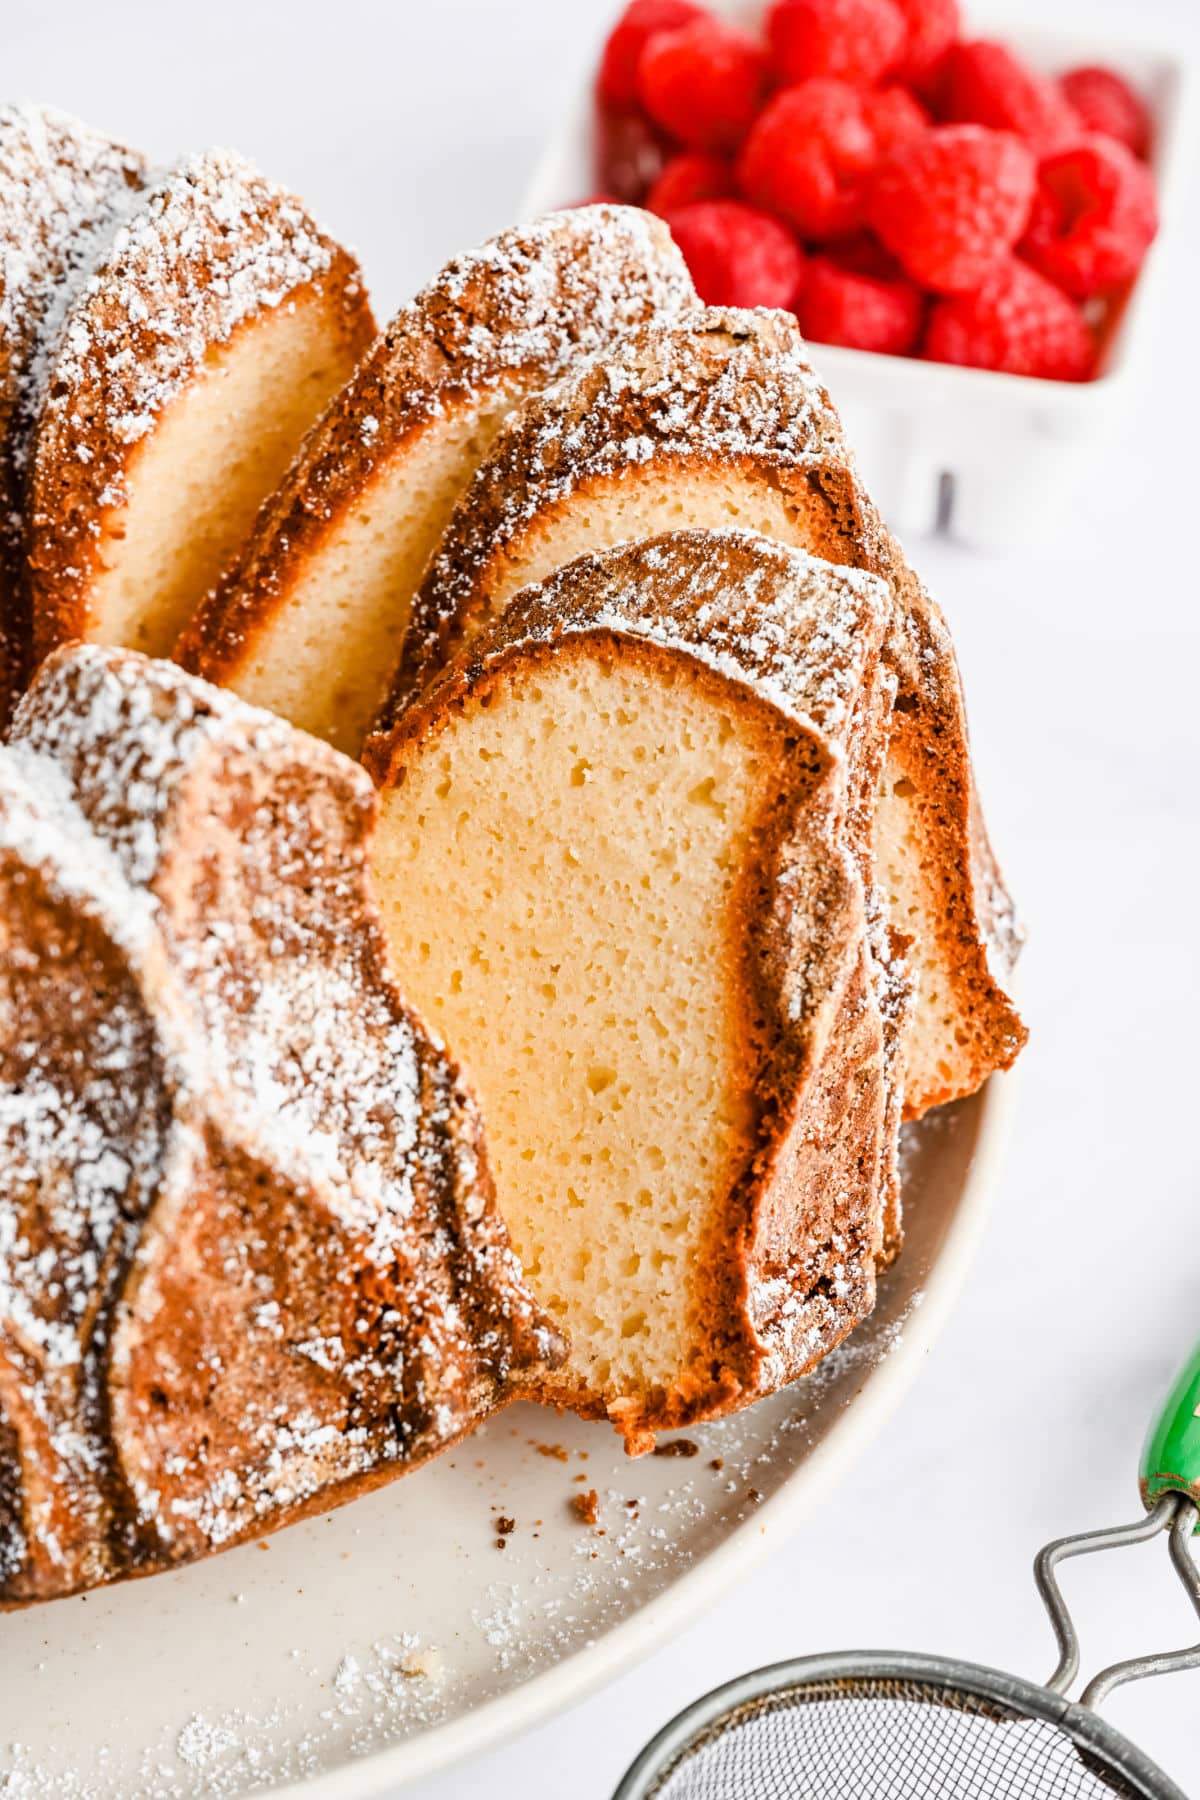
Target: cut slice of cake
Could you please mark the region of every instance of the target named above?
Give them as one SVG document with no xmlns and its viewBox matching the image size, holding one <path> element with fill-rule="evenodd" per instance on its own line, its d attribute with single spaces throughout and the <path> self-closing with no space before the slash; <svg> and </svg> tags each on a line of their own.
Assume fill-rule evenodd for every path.
<svg viewBox="0 0 1200 1800">
<path fill-rule="evenodd" d="M 43 387 L 39 366 L 60 322 L 65 299 L 99 254 L 106 237 L 135 202 L 147 176 L 143 158 L 76 119 L 42 106 L 0 106 L 0 733 L 6 730 L 11 710 L 26 681 L 29 646 L 28 594 L 23 563 L 25 480 L 34 412 L 33 395 Z"/>
<path fill-rule="evenodd" d="M 304 434 L 372 339 L 373 321 L 356 261 L 319 231 L 299 201 L 231 152 L 213 151 L 186 161 L 145 193 L 71 304 L 45 372 L 30 479 L 28 540 L 35 658 L 76 637 L 165 655 L 250 528 L 261 503 L 282 477 Z"/>
<path fill-rule="evenodd" d="M 523 588 L 582 553 L 680 526 L 751 528 L 830 560 L 874 571 L 888 582 L 894 611 L 885 656 L 897 683 L 890 738 L 876 788 L 873 865 L 897 939 L 906 938 L 917 989 L 904 1043 L 905 1110 L 909 1118 L 976 1089 L 991 1071 L 1011 1064 L 1026 1035 L 1006 987 L 1013 946 L 1010 905 L 990 854 L 974 795 L 961 684 L 946 625 L 861 490 L 828 396 L 813 373 L 795 320 L 780 312 L 697 311 L 630 335 L 608 355 L 585 363 L 524 406 L 506 426 L 457 507 L 415 605 L 397 682 L 364 758 L 377 774 L 388 763 L 389 728 L 449 657 L 460 654 Z"/>
<path fill-rule="evenodd" d="M 623 330 L 696 303 L 685 265 L 664 225 L 637 209 L 599 205 L 556 214 L 512 230 L 453 262 L 394 319 L 325 416 L 259 519 L 246 548 L 176 649 L 178 661 L 356 755 L 389 683 L 404 638 L 411 599 L 456 501 L 507 413 L 524 397 L 557 377 L 574 359 L 610 344 Z"/>
<path fill-rule="evenodd" d="M 457 1043 L 482 1099 L 501 1210 L 534 1292 L 570 1338 L 570 1361 L 542 1383 L 541 1397 L 613 1420 L 633 1451 L 646 1448 L 655 1432 L 737 1408 L 809 1369 L 871 1309 L 883 1241 L 882 1172 L 889 1159 L 881 1022 L 869 965 L 858 790 L 887 723 L 888 683 L 876 679 L 890 603 L 884 584 L 746 534 L 695 532 L 632 544 L 574 563 L 521 596 L 408 712 L 391 739 L 371 866 L 395 969 L 427 1017 Z"/>
<path fill-rule="evenodd" d="M 365 843 L 376 805 L 365 773 L 327 748 L 170 666 L 87 645 L 52 657 L 17 711 L 12 746 L 0 753 L 0 845 L 6 954 L 0 979 L 0 1538 L 0 1602 L 42 1598 L 190 1559 L 337 1503 L 415 1466 L 460 1436 L 561 1356 L 559 1334 L 531 1299 L 496 1210 L 478 1114 L 456 1067 L 392 987 L 365 878 Z"/>
</svg>

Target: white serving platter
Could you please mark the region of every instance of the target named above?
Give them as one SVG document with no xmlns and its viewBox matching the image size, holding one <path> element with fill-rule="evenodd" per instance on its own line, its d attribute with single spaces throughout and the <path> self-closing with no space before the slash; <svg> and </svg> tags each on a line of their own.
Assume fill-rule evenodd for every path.
<svg viewBox="0 0 1200 1800">
<path fill-rule="evenodd" d="M 12 1800 L 90 1800 L 235 1795 L 267 1789 L 352 1800 L 419 1778 L 532 1725 L 623 1670 L 698 1612 L 750 1562 L 782 1538 L 882 1425 L 937 1332 L 965 1272 L 998 1162 L 1013 1094 L 1011 1076 L 910 1130 L 905 1148 L 907 1237 L 903 1255 L 884 1279 L 877 1314 L 810 1377 L 736 1418 L 687 1433 L 697 1454 L 627 1460 L 611 1430 L 526 1406 L 512 1408 L 455 1451 L 409 1478 L 336 1512 L 176 1573 L 0 1617 L 0 1793 Z M 596 1490 L 601 1533 L 580 1521 L 570 1496 Z M 498 1519 L 515 1522 L 498 1550 Z"/>
</svg>

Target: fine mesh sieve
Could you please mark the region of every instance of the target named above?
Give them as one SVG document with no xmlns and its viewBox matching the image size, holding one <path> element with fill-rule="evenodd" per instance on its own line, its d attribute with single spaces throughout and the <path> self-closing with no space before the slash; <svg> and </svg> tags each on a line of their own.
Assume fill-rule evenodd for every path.
<svg viewBox="0 0 1200 1800">
<path fill-rule="evenodd" d="M 1133 1544 L 1165 1532 L 1172 1565 L 1198 1615 L 1200 1611 L 1200 1574 L 1189 1543 L 1200 1526 L 1200 1352 L 1199 1345 L 1175 1384 L 1146 1444 L 1140 1476 L 1147 1513 L 1133 1524 L 1057 1540 L 1038 1554 L 1034 1575 L 1058 1639 L 1059 1663 L 1045 1686 L 968 1663 L 897 1652 L 849 1652 L 779 1663 L 723 1686 L 686 1709 L 647 1746 L 620 1783 L 613 1800 L 1112 1800 L 1187 1800 L 1181 1789 L 1093 1710 L 1115 1686 L 1142 1677 L 1200 1666 L 1200 1646 L 1115 1663 L 1092 1678 L 1076 1703 L 1067 1697 L 1080 1666 L 1077 1634 L 1056 1577 L 1058 1564 L 1069 1558 Z"/>
</svg>

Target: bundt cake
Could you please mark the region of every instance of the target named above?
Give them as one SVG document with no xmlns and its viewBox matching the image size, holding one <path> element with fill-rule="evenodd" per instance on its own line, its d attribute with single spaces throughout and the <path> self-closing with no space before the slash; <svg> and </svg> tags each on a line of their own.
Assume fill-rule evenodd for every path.
<svg viewBox="0 0 1200 1800">
<path fill-rule="evenodd" d="M 812 371 L 792 315 L 694 309 L 673 320 L 651 323 L 527 402 L 507 423 L 457 506 L 417 597 L 393 693 L 364 756 L 377 775 L 389 760 L 389 728 L 441 667 L 530 583 L 583 553 L 679 526 L 745 525 L 830 560 L 871 570 L 889 582 L 894 613 L 885 653 L 899 687 L 875 808 L 874 868 L 894 929 L 906 938 L 917 989 L 904 1044 L 904 1107 L 909 1117 L 976 1089 L 992 1070 L 1010 1064 L 1025 1035 L 1005 986 L 1004 940 L 991 921 L 1006 902 L 975 808 L 961 687 L 943 620 L 860 490 L 831 401 Z"/>
<path fill-rule="evenodd" d="M 363 864 L 375 799 L 366 774 L 321 744 L 174 669 L 129 653 L 84 645 L 52 657 L 17 711 L 11 746 L 0 751 L 0 1237 L 0 1603 L 45 1598 L 190 1559 L 335 1503 L 412 1467 L 456 1438 L 562 1354 L 556 1330 L 532 1302 L 497 1214 L 475 1106 L 455 1067 L 390 985 Z"/>
<path fill-rule="evenodd" d="M 305 432 L 370 342 L 375 327 L 356 262 L 316 228 L 301 203 L 231 152 L 215 151 L 185 161 L 145 192 L 75 295 L 45 371 L 27 496 L 33 655 L 39 659 L 63 641 L 80 638 L 164 655 L 248 532 L 262 501 L 281 479 Z"/>
<path fill-rule="evenodd" d="M 62 300 L 98 253 L 101 243 L 136 200 L 147 174 L 141 157 L 79 121 L 48 107 L 4 106 L 0 108 L 0 735 L 7 727 L 12 707 L 26 682 L 29 641 L 28 596 L 23 559 L 25 478 L 34 413 L 33 395 L 43 387 L 40 365 L 56 333 Z"/>
<path fill-rule="evenodd" d="M 601 349 L 630 327 L 696 303 L 686 268 L 664 225 L 635 209 L 599 205 L 556 214 L 507 232 L 451 263 L 390 325 L 325 415 L 256 525 L 251 539 L 175 650 L 183 666 L 226 685 L 355 755 L 384 696 L 404 638 L 411 599 L 457 498 L 509 410 L 583 354 Z"/>
<path fill-rule="evenodd" d="M 614 1422 L 635 1451 L 656 1432 L 736 1408 L 807 1370 L 871 1310 L 884 1230 L 881 1170 L 888 1159 L 881 1020 L 869 969 L 859 793 L 887 726 L 892 686 L 875 678 L 891 603 L 884 583 L 744 533 L 683 532 L 581 558 L 517 597 L 407 712 L 391 738 L 371 867 L 394 963 L 424 1014 L 459 1045 L 482 1098 L 501 1211 L 536 1297 L 567 1331 L 570 1358 L 541 1384 L 541 1397 Z"/>
</svg>

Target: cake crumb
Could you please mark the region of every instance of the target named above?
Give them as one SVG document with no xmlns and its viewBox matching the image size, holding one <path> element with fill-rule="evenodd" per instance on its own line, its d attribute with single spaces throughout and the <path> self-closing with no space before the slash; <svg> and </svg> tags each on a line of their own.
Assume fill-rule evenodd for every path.
<svg viewBox="0 0 1200 1800">
<path fill-rule="evenodd" d="M 657 1457 L 678 1457 L 691 1458 L 699 1455 L 699 1446 L 692 1440 L 685 1438 L 680 1438 L 661 1442 L 655 1445 L 653 1455 Z"/>
<path fill-rule="evenodd" d="M 594 1527 L 598 1522 L 599 1495 L 595 1488 L 572 1495 L 569 1504 L 581 1523 Z"/>
</svg>

